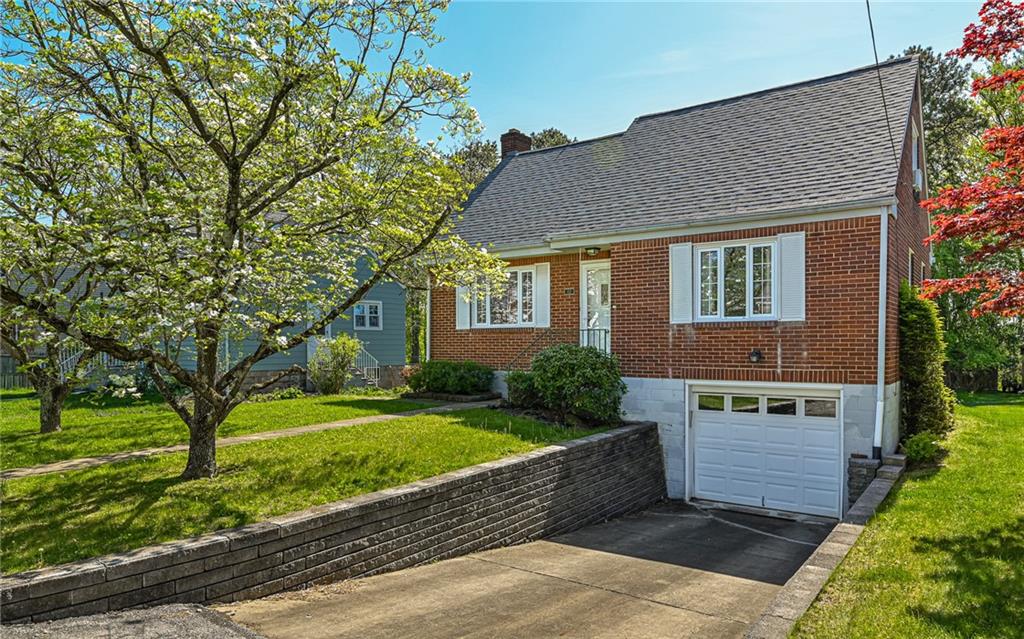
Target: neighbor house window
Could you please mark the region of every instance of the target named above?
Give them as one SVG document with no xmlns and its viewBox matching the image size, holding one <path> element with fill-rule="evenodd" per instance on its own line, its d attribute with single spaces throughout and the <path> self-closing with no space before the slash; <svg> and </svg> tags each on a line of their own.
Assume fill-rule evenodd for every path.
<svg viewBox="0 0 1024 639">
<path fill-rule="evenodd" d="M 774 243 L 740 244 L 698 249 L 698 316 L 702 319 L 742 319 L 773 317 L 775 306 L 775 291 L 774 280 L 776 251 Z"/>
<path fill-rule="evenodd" d="M 382 330 L 382 308 L 380 302 L 370 301 L 356 303 L 353 313 L 354 323 L 354 328 L 360 330 Z"/>
<path fill-rule="evenodd" d="M 534 270 L 530 268 L 507 270 L 505 282 L 497 289 L 489 289 L 485 295 L 475 298 L 473 302 L 474 308 L 473 314 L 476 326 L 509 326 L 530 325 L 534 324 Z"/>
</svg>

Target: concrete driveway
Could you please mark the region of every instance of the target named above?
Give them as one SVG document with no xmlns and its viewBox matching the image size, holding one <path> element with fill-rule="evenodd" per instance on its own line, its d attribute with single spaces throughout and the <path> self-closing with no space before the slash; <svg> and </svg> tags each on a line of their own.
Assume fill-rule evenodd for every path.
<svg viewBox="0 0 1024 639">
<path fill-rule="evenodd" d="M 830 524 L 789 521 L 670 503 L 642 513 L 538 542 L 490 551 L 379 576 L 220 607 L 231 619 L 270 639 L 408 637 L 426 638 L 483 637 L 740 637 L 787 580 L 831 530 Z"/>
</svg>

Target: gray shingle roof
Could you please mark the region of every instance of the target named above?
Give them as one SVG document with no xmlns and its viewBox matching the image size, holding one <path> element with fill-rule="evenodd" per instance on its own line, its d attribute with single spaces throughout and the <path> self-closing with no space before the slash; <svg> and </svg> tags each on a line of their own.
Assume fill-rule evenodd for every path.
<svg viewBox="0 0 1024 639">
<path fill-rule="evenodd" d="M 715 102 L 636 118 L 625 132 L 596 139 L 522 154 L 505 159 L 471 196 L 457 231 L 465 240 L 504 246 L 538 245 L 551 238 L 766 214 L 894 196 L 897 177 L 875 67 L 867 68 Z M 883 64 L 880 68 L 893 135 L 898 149 L 907 127 L 918 67 L 916 58 L 902 58 Z"/>
</svg>

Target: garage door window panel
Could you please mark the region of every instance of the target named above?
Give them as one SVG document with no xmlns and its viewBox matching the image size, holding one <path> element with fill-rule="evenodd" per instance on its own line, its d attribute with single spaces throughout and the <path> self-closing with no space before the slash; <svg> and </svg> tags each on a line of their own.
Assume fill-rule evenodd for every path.
<svg viewBox="0 0 1024 639">
<path fill-rule="evenodd" d="M 804 399 L 804 415 L 808 417 L 835 418 L 837 415 L 837 404 L 835 400 L 823 399 Z"/>
<path fill-rule="evenodd" d="M 724 411 L 725 403 L 725 395 L 703 394 L 699 394 L 698 399 L 697 406 L 699 410 L 716 411 Z"/>
<path fill-rule="evenodd" d="M 773 415 L 797 416 L 797 399 L 791 398 L 768 397 L 766 402 L 767 406 L 767 413 Z"/>
<path fill-rule="evenodd" d="M 749 396 L 733 395 L 731 398 L 731 411 L 738 413 L 747 413 L 756 414 L 760 412 L 760 397 L 756 396 Z"/>
</svg>

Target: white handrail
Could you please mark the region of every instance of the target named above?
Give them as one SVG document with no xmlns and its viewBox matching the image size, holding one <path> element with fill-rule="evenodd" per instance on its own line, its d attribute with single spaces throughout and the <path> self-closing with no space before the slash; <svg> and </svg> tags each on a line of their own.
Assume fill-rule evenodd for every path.
<svg viewBox="0 0 1024 639">
<path fill-rule="evenodd" d="M 378 359 L 361 347 L 354 364 L 354 368 L 361 374 L 367 385 L 374 386 L 378 386 L 380 379 L 380 365 Z"/>
</svg>

